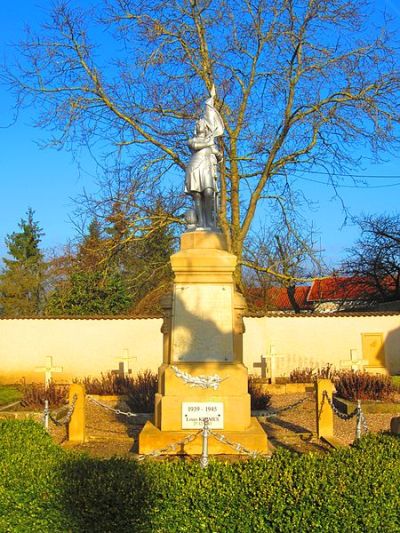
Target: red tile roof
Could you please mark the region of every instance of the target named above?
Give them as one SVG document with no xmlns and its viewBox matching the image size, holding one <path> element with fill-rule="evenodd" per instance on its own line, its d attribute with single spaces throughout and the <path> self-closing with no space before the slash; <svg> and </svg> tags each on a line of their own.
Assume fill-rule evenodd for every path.
<svg viewBox="0 0 400 533">
<path fill-rule="evenodd" d="M 253 287 L 248 289 L 246 292 L 246 298 L 255 307 L 262 309 L 266 307 L 279 310 L 294 310 L 291 304 L 287 293 L 287 289 L 283 287 L 272 287 L 265 289 Z M 301 310 L 302 309 L 310 309 L 310 305 L 307 301 L 307 295 L 310 289 L 310 286 L 297 286 L 295 289 L 295 299 Z"/>
<path fill-rule="evenodd" d="M 307 298 L 308 302 L 323 301 L 362 300 L 365 296 L 375 294 L 376 290 L 371 284 L 367 278 L 357 277 L 341 277 L 336 276 L 328 278 L 313 281 L 312 285 Z"/>
</svg>

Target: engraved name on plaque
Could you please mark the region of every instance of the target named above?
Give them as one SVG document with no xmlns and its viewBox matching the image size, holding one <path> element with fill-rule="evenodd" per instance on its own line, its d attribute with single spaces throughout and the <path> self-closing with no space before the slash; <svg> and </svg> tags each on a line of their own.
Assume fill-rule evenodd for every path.
<svg viewBox="0 0 400 533">
<path fill-rule="evenodd" d="M 233 360 L 233 294 L 231 285 L 217 284 L 175 284 L 175 306 L 172 333 L 172 352 L 174 361 L 213 361 L 228 362 Z"/>
<path fill-rule="evenodd" d="M 199 429 L 203 428 L 204 422 L 204 418 L 207 418 L 209 422 L 209 427 L 212 429 L 224 429 L 224 407 L 222 402 L 182 402 L 182 429 Z"/>
</svg>

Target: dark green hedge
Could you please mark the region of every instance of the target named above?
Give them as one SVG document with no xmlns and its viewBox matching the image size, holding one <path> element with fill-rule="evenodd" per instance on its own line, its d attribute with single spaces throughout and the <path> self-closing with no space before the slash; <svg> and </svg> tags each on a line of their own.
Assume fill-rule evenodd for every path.
<svg viewBox="0 0 400 533">
<path fill-rule="evenodd" d="M 158 532 L 331 532 L 400 532 L 400 438 L 386 435 L 365 437 L 355 448 L 336 451 L 328 455 L 296 455 L 284 450 L 275 454 L 271 460 L 262 459 L 230 463 L 214 462 L 203 472 L 197 462 L 169 461 L 136 463 L 125 459 L 100 460 L 65 452 L 55 445 L 39 425 L 33 422 L 0 421 L 0 531 L 11 532 Z"/>
</svg>

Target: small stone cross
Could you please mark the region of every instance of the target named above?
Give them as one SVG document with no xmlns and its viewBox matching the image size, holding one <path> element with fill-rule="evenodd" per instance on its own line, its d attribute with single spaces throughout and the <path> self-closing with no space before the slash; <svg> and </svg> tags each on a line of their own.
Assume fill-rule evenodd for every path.
<svg viewBox="0 0 400 533">
<path fill-rule="evenodd" d="M 261 370 L 261 378 L 265 379 L 267 376 L 267 365 L 265 356 L 261 355 L 261 357 L 260 355 L 261 361 L 256 363 L 253 363 L 253 367 L 256 368 L 260 368 Z"/>
<path fill-rule="evenodd" d="M 136 356 L 130 356 L 129 354 L 129 350 L 124 348 L 122 356 L 115 358 L 119 361 L 119 365 L 118 370 L 114 370 L 113 373 L 117 374 L 121 377 L 125 377 L 132 373 L 132 369 L 128 367 L 130 366 L 129 362 L 134 359 L 137 359 Z"/>
<path fill-rule="evenodd" d="M 45 388 L 47 389 L 49 386 L 51 382 L 52 378 L 52 373 L 55 372 L 63 372 L 63 367 L 57 367 L 53 366 L 53 360 L 52 356 L 47 356 L 46 359 L 46 366 L 42 367 L 36 367 L 35 371 L 40 372 L 44 372 L 45 374 Z"/>
<path fill-rule="evenodd" d="M 348 360 L 340 361 L 340 364 L 341 368 L 349 368 L 353 371 L 356 371 L 363 370 L 364 366 L 368 364 L 368 360 L 359 357 L 356 349 L 350 349 L 350 360 Z"/>
</svg>

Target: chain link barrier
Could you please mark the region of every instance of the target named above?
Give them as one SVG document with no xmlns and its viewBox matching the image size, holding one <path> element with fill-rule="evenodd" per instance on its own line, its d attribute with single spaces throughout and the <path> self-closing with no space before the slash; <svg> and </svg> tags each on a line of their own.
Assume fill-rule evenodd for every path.
<svg viewBox="0 0 400 533">
<path fill-rule="evenodd" d="M 339 418 L 343 420 L 347 421 L 351 419 L 357 415 L 358 411 L 358 407 L 354 409 L 355 410 L 348 414 L 343 413 L 335 406 L 333 401 L 329 398 L 327 391 L 323 391 L 323 400 L 326 400 L 331 408 L 334 414 Z"/>
<path fill-rule="evenodd" d="M 57 426 L 62 426 L 67 425 L 70 421 L 75 408 L 76 403 L 79 397 L 75 394 L 70 405 L 68 406 L 64 406 L 52 413 L 50 412 L 48 408 L 44 410 L 44 417 L 48 415 L 49 419 Z M 65 415 L 61 418 L 56 418 L 59 413 L 66 409 L 67 408 Z M 47 414 L 46 412 L 47 409 Z"/>
<path fill-rule="evenodd" d="M 87 396 L 87 399 L 91 402 L 98 406 L 115 413 L 115 414 L 120 415 L 121 415 L 132 418 L 142 416 L 146 416 L 150 413 L 135 413 L 127 411 L 127 412 L 121 410 L 116 408 L 114 408 L 99 401 L 95 399 L 90 396 Z"/>
<path fill-rule="evenodd" d="M 16 402 L 14 402 L 5 406 L 0 407 L 0 411 L 7 411 L 8 409 L 18 405 L 22 405 L 24 401 L 20 400 Z"/>
<path fill-rule="evenodd" d="M 248 455 L 254 458 L 262 454 L 259 452 L 245 448 L 244 446 L 237 442 L 231 441 L 228 439 L 222 434 L 215 433 L 214 431 L 210 430 L 209 431 L 210 435 L 211 435 L 217 440 L 229 446 L 236 451 L 243 454 Z"/>
<path fill-rule="evenodd" d="M 167 453 L 175 451 L 178 447 L 182 447 L 196 439 L 199 434 L 203 432 L 203 430 L 200 430 L 195 433 L 191 434 L 187 436 L 183 439 L 181 441 L 175 442 L 161 449 L 155 450 L 147 454 L 140 454 L 137 458 L 139 461 L 149 457 L 158 457 Z"/>
<path fill-rule="evenodd" d="M 333 412 L 337 417 L 345 421 L 348 421 L 355 417 L 357 418 L 355 439 L 359 440 L 364 429 L 364 433 L 368 433 L 369 430 L 366 418 L 362 410 L 361 403 L 360 399 L 357 402 L 357 406 L 351 413 L 347 414 L 343 413 L 337 409 L 333 402 L 329 397 L 327 391 L 323 391 L 323 401 L 327 401 Z"/>
<path fill-rule="evenodd" d="M 308 400 L 312 401 L 312 397 L 311 399 L 307 394 L 307 396 L 301 399 L 290 405 L 276 410 L 271 413 L 265 413 L 267 414 L 261 416 L 266 419 L 271 418 L 276 416 L 284 412 L 289 411 L 297 407 L 302 404 L 306 401 Z"/>
</svg>

